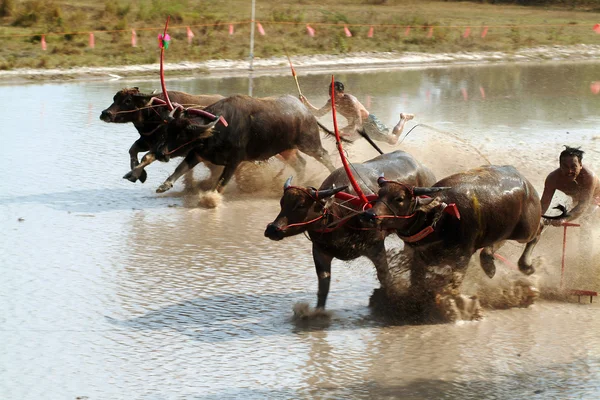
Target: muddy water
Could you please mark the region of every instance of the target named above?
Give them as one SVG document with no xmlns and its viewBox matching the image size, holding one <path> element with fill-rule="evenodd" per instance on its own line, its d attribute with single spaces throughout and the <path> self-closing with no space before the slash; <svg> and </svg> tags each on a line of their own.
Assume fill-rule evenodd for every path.
<svg viewBox="0 0 600 400">
<path fill-rule="evenodd" d="M 197 196 L 184 194 L 182 181 L 164 196 L 153 192 L 177 164 L 152 164 L 146 184 L 133 184 L 120 178 L 128 169 L 127 149 L 137 136 L 131 125 L 109 125 L 98 120 L 99 113 L 122 87 L 137 86 L 148 91 L 159 87 L 158 81 L 113 81 L 1 87 L 0 93 L 11 102 L 0 110 L 3 123 L 0 192 L 0 344 L 0 398 L 7 399 L 141 398 L 145 399 L 304 398 L 597 398 L 600 394 L 599 304 L 578 304 L 575 297 L 543 298 L 527 309 L 488 310 L 479 322 L 418 326 L 389 324 L 372 315 L 367 302 L 377 283 L 373 268 L 365 259 L 347 263 L 334 261 L 332 289 L 327 307 L 334 313 L 330 321 L 299 324 L 291 320 L 296 303 L 316 303 L 316 284 L 308 240 L 301 236 L 275 243 L 263 238 L 263 227 L 277 215 L 281 181 L 271 182 L 280 165 L 266 165 L 254 182 L 264 190 L 254 196 L 231 184 L 217 210 L 196 208 Z M 562 144 L 583 145 L 586 155 L 583 162 L 596 169 L 600 167 L 598 148 L 600 96 L 592 93 L 589 83 L 600 80 L 597 64 L 544 64 L 347 73 L 335 76 L 388 125 L 395 124 L 400 111 L 418 115 L 406 128 L 416 127 L 401 145 L 432 167 L 438 177 L 486 162 L 514 164 L 542 191 L 544 175 L 554 168 Z M 535 254 L 544 258 L 538 277 L 543 291 L 559 287 L 562 232 L 548 231 Z M 568 242 L 565 281 L 581 289 L 600 290 L 598 265 L 579 265 L 577 231 Z M 169 88 L 204 93 L 248 93 L 248 79 L 184 79 L 168 81 Z M 295 92 L 291 76 L 254 78 L 253 93 L 258 96 Z M 316 105 L 324 104 L 330 75 L 299 76 L 304 93 Z M 362 142 L 347 149 L 354 162 L 370 158 L 377 154 Z M 310 159 L 311 175 L 315 185 L 325 176 L 320 165 Z M 522 247 L 508 244 L 502 253 L 514 261 Z M 472 291 L 495 284 L 481 281 L 464 289 Z M 500 278 L 509 268 L 498 263 Z M 332 153 L 335 144 L 324 142 Z M 399 244 L 390 238 L 390 248 Z"/>
</svg>

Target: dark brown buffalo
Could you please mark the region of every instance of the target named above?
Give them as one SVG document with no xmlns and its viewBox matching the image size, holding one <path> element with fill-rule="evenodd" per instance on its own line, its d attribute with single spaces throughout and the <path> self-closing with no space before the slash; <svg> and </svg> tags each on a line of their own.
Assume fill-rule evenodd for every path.
<svg viewBox="0 0 600 400">
<path fill-rule="evenodd" d="M 318 279 L 318 295 L 317 308 L 325 308 L 330 285 L 332 259 L 350 260 L 363 256 L 369 258 L 375 266 L 380 284 L 384 287 L 389 282 L 388 267 L 384 243 L 386 232 L 375 229 L 365 229 L 360 216 L 361 208 L 348 202 L 340 191 L 353 194 L 354 190 L 348 189 L 350 182 L 343 168 L 336 170 L 323 182 L 318 190 L 310 187 L 296 187 L 290 185 L 290 179 L 284 186 L 284 192 L 280 202 L 281 211 L 274 221 L 266 227 L 265 236 L 273 240 L 277 240 L 307 232 L 312 242 L 312 252 Z M 378 178 L 383 175 L 391 179 L 396 179 L 418 186 L 432 185 L 435 180 L 433 173 L 417 161 L 408 153 L 401 151 L 390 152 L 360 164 L 351 164 L 353 172 L 362 190 L 373 198 Z"/>
<path fill-rule="evenodd" d="M 294 155 L 286 160 L 299 174 L 303 174 L 306 161 L 294 150 L 298 150 L 313 157 L 331 171 L 335 170 L 326 151 L 322 146 L 317 120 L 304 105 L 295 97 L 288 95 L 270 98 L 257 98 L 241 95 L 235 95 L 221 100 L 205 108 L 200 115 L 192 110 L 180 112 L 176 110 L 175 116 L 170 118 L 170 122 L 157 132 L 160 138 L 158 143 L 126 177 L 133 179 L 140 177 L 144 167 L 154 160 L 167 161 L 171 157 L 186 156 L 175 172 L 156 190 L 160 192 L 170 189 L 178 178 L 191 169 L 201 160 L 207 160 L 211 163 L 225 167 L 220 177 L 211 189 L 221 192 L 230 179 L 241 162 L 266 160 L 278 154 Z M 223 117 L 226 123 L 208 117 L 206 113 Z"/>
<path fill-rule="evenodd" d="M 377 223 L 382 229 L 395 229 L 407 247 L 413 250 L 414 256 L 411 273 L 411 285 L 417 285 L 423 281 L 428 266 L 450 266 L 453 272 L 452 286 L 458 288 L 471 256 L 481 247 L 480 261 L 482 268 L 490 278 L 495 275 L 494 253 L 507 239 L 527 244 L 518 263 L 520 271 L 528 275 L 534 272 L 531 260 L 531 254 L 541 234 L 541 206 L 538 194 L 529 181 L 512 166 L 484 166 L 444 178 L 430 188 L 416 187 L 409 183 L 381 179 L 378 197 L 372 209 L 365 212 L 365 217 Z M 446 205 L 455 204 L 457 212 L 447 212 Z M 435 198 L 424 198 L 418 196 L 431 194 L 439 191 Z"/>
<path fill-rule="evenodd" d="M 123 89 L 116 93 L 110 106 L 101 112 L 100 119 L 105 122 L 120 123 L 133 123 L 141 137 L 133 143 L 129 150 L 131 170 L 139 165 L 138 153 L 147 151 L 156 146 L 158 137 L 155 133 L 160 126 L 164 124 L 164 118 L 158 110 L 167 106 L 153 99 L 165 100 L 164 93 L 150 94 L 144 94 L 140 92 L 138 87 Z M 225 97 L 220 95 L 192 95 L 184 92 L 174 91 L 168 91 L 170 100 L 187 108 L 194 107 L 205 107 Z M 139 180 L 144 183 L 148 177 L 146 171 L 142 170 L 139 175 Z M 207 165 L 212 172 L 216 167 Z M 138 178 L 131 177 L 130 181 L 135 182 Z"/>
</svg>

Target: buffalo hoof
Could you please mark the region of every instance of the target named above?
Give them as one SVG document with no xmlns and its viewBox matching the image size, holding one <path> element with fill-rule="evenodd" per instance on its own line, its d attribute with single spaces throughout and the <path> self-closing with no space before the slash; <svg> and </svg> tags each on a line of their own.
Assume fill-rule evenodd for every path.
<svg viewBox="0 0 600 400">
<path fill-rule="evenodd" d="M 526 265 L 519 265 L 519 269 L 523 274 L 528 275 L 532 275 L 535 271 L 536 270 L 532 267 L 534 266 Z"/>
<path fill-rule="evenodd" d="M 492 263 L 486 264 L 481 263 L 483 264 L 481 266 L 485 273 L 490 279 L 494 277 L 496 272 L 496 268 L 493 262 Z"/>
<path fill-rule="evenodd" d="M 147 178 L 147 174 L 145 170 L 143 170 L 139 178 L 139 181 L 140 179 L 141 183 L 145 183 L 145 182 Z"/>
<path fill-rule="evenodd" d="M 158 193 L 163 193 L 169 190 L 173 187 L 173 184 L 169 182 L 166 182 L 162 184 L 156 189 L 157 194 Z"/>
<path fill-rule="evenodd" d="M 123 179 L 126 179 L 130 181 L 131 182 L 135 183 L 138 179 L 138 177 L 134 175 L 133 171 L 131 171 L 129 172 L 123 176 Z"/>
</svg>

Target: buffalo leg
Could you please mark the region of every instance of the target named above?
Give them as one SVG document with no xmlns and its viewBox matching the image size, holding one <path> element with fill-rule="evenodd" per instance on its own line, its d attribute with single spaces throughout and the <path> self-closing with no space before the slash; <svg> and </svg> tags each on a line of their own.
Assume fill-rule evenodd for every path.
<svg viewBox="0 0 600 400">
<path fill-rule="evenodd" d="M 325 307 L 330 287 L 331 275 L 331 265 L 333 257 L 321 251 L 313 243 L 313 259 L 315 264 L 316 272 L 318 279 L 317 308 L 325 309 Z"/>
<path fill-rule="evenodd" d="M 385 246 L 383 242 L 381 242 L 374 247 L 370 252 L 365 255 L 368 259 L 372 261 L 376 269 L 378 279 L 380 284 L 383 288 L 387 288 L 391 284 L 390 279 L 389 268 L 387 259 L 387 255 L 385 250 Z"/>
<path fill-rule="evenodd" d="M 223 166 L 217 165 L 207 161 L 203 159 L 202 163 L 206 166 L 209 171 L 210 176 L 204 180 L 200 181 L 198 184 L 198 188 L 202 191 L 208 191 L 212 189 L 216 183 L 218 178 L 223 171 Z"/>
<path fill-rule="evenodd" d="M 496 270 L 494 258 L 494 253 L 506 242 L 502 241 L 494 244 L 491 246 L 485 247 L 481 250 L 480 255 L 480 264 L 482 268 L 486 274 L 489 278 L 494 278 Z"/>
<path fill-rule="evenodd" d="M 167 191 L 173 187 L 175 181 L 181 177 L 182 175 L 191 170 L 200 162 L 201 158 L 192 150 L 176 168 L 173 174 L 166 179 L 156 190 L 157 193 L 162 193 Z"/>
<path fill-rule="evenodd" d="M 138 156 L 139 152 L 148 151 L 151 149 L 144 140 L 139 139 L 133 143 L 129 150 L 130 160 L 130 166 L 131 170 L 132 170 L 139 165 Z M 139 179 L 143 184 L 147 178 L 147 174 L 145 170 L 142 170 Z"/>
<path fill-rule="evenodd" d="M 128 180 L 134 182 L 139 179 L 144 171 L 144 168 L 149 165 L 156 160 L 155 153 L 149 152 L 143 156 L 141 162 L 125 175 L 124 174 L 123 178 Z"/>
<path fill-rule="evenodd" d="M 236 160 L 230 160 L 226 165 L 219 179 L 215 185 L 214 184 L 213 190 L 219 193 L 223 192 L 224 188 L 231 179 L 240 163 L 240 161 Z"/>
<path fill-rule="evenodd" d="M 278 155 L 289 165 L 295 170 L 298 175 L 298 182 L 303 180 L 307 162 L 300 154 L 297 149 L 291 149 L 282 152 Z M 282 169 L 275 178 L 277 178 L 283 173 L 284 169 Z"/>
<path fill-rule="evenodd" d="M 542 228 L 541 226 L 536 235 L 532 240 L 527 243 L 523 252 L 521 256 L 518 261 L 518 266 L 520 271 L 525 274 L 528 275 L 534 274 L 535 270 L 532 265 L 532 254 L 533 250 L 540 239 Z"/>
<path fill-rule="evenodd" d="M 332 163 L 328 151 L 319 146 L 317 149 L 298 148 L 303 152 L 308 155 L 314 158 L 322 164 L 327 167 L 330 172 L 334 172 L 335 168 Z"/>
</svg>

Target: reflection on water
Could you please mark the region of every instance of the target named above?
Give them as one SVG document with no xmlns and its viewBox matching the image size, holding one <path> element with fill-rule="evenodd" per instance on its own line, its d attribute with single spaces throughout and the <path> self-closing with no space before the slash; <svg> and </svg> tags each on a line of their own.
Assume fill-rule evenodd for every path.
<svg viewBox="0 0 600 400">
<path fill-rule="evenodd" d="M 0 188 L 0 257 L 3 275 L 0 291 L 0 341 L 4 344 L 0 366 L 2 398 L 208 398 L 470 398 L 587 398 L 597 398 L 600 374 L 597 305 L 543 301 L 527 309 L 487 311 L 482 321 L 452 325 L 396 326 L 376 318 L 367 307 L 370 294 L 378 286 L 373 267 L 365 258 L 348 263 L 334 261 L 332 287 L 327 307 L 334 312 L 328 324 L 299 324 L 292 321 L 292 308 L 300 301 L 315 305 L 317 284 L 308 240 L 301 236 L 274 243 L 263 237 L 263 228 L 278 213 L 280 189 L 273 191 L 272 173 L 262 180 L 269 189 L 257 195 L 241 193 L 232 185 L 219 209 L 196 209 L 194 196 L 181 193 L 182 183 L 166 196 L 153 192 L 177 164 L 151 164 L 146 184 L 133 184 L 120 178 L 128 169 L 127 149 L 138 135 L 132 126 L 105 124 L 97 118 L 121 87 L 138 86 L 147 92 L 159 87 L 157 81 L 128 81 L 104 83 L 52 84 L 1 87 L 4 97 L 13 99 L 10 108 L 5 107 Z M 401 111 L 418 115 L 414 122 L 434 126 L 438 131 L 417 127 L 402 145 L 441 176 L 482 163 L 481 153 L 494 163 L 514 163 L 540 190 L 545 176 L 554 167 L 561 144 L 584 145 L 587 165 L 596 167 L 600 97 L 589 92 L 589 82 L 599 80 L 597 64 L 575 64 L 444 68 L 335 75 L 383 121 L 392 127 Z M 169 80 L 168 88 L 198 93 L 248 93 L 248 79 Z M 296 92 L 292 77 L 256 77 L 252 89 L 255 97 Z M 560 234 L 550 231 L 536 250 L 549 264 L 544 273 L 556 277 L 560 263 Z M 330 75 L 299 76 L 301 88 L 313 104 L 325 104 Z M 348 147 L 352 160 L 360 161 L 376 155 L 364 142 Z M 320 165 L 309 159 L 315 186 L 324 177 Z M 333 153 L 335 143 L 325 140 L 325 146 Z M 521 250 L 507 244 L 507 254 Z"/>
</svg>

